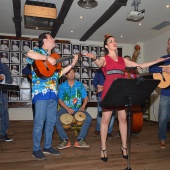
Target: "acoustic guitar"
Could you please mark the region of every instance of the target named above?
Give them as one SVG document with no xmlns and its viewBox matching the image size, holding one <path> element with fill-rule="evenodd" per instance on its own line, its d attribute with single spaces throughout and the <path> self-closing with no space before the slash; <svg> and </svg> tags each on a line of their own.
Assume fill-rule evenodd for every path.
<svg viewBox="0 0 170 170">
<path fill-rule="evenodd" d="M 170 86 L 170 74 L 169 74 L 165 72 L 160 72 L 162 73 L 153 73 L 153 78 L 156 80 L 160 80 L 160 83 L 158 85 L 159 88 L 168 88 L 166 87 Z"/>
<path fill-rule="evenodd" d="M 54 53 L 49 56 L 52 57 L 57 60 L 55 61 L 57 62 L 56 65 L 53 65 L 49 62 L 45 60 L 34 60 L 33 64 L 32 65 L 34 70 L 39 78 L 44 79 L 51 77 L 54 73 L 54 72 L 58 70 L 59 72 L 62 68 L 61 63 L 65 61 L 73 58 L 73 55 L 67 56 L 69 57 L 60 58 L 60 55 L 56 54 L 58 53 Z"/>
</svg>

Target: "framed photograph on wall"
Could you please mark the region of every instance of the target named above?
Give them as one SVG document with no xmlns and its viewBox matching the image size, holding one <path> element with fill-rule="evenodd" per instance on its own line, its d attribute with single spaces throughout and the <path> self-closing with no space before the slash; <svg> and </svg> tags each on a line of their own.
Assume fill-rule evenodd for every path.
<svg viewBox="0 0 170 170">
<path fill-rule="evenodd" d="M 23 40 L 22 43 L 22 51 L 27 51 L 31 50 L 32 46 L 31 48 L 31 41 Z"/>
<path fill-rule="evenodd" d="M 21 83 L 20 88 L 31 88 L 30 83 L 27 78 L 28 77 L 21 77 Z"/>
<path fill-rule="evenodd" d="M 31 89 L 20 89 L 20 100 L 23 101 L 30 101 L 31 99 Z"/>
<path fill-rule="evenodd" d="M 22 52 L 21 55 L 21 63 L 24 64 L 28 64 L 27 59 L 27 57 L 26 52 Z"/>
<path fill-rule="evenodd" d="M 35 49 L 39 49 L 39 45 L 38 41 L 32 41 L 32 49 L 34 50 Z"/>
<path fill-rule="evenodd" d="M 19 92 L 15 91 L 10 91 L 9 94 L 9 101 L 19 101 Z"/>
<path fill-rule="evenodd" d="M 62 44 L 62 54 L 71 54 L 71 44 Z"/>
<path fill-rule="evenodd" d="M 81 68 L 81 78 L 90 78 L 90 70 L 85 68 Z"/>
<path fill-rule="evenodd" d="M 89 90 L 89 85 L 90 87 L 89 83 L 89 79 L 81 79 L 81 83 L 82 82 L 85 89 L 88 90 Z"/>
<path fill-rule="evenodd" d="M 60 54 L 61 54 L 61 43 L 55 43 L 55 47 L 53 49 L 55 53 Z"/>
<path fill-rule="evenodd" d="M 18 52 L 10 52 L 10 63 L 20 63 L 20 53 Z"/>
<path fill-rule="evenodd" d="M 76 79 L 80 79 L 80 68 L 76 67 L 75 69 L 74 67 L 75 73 L 75 77 Z"/>
<path fill-rule="evenodd" d="M 12 77 L 13 79 L 12 84 L 15 85 L 20 85 L 20 77 Z"/>
<path fill-rule="evenodd" d="M 89 50 L 89 46 L 86 46 L 82 45 L 81 48 L 81 54 L 84 55 L 84 53 L 89 53 L 90 51 Z"/>
<path fill-rule="evenodd" d="M 70 64 L 70 60 L 66 60 L 62 62 L 62 66 L 65 67 L 69 65 Z M 62 55 L 62 58 L 68 57 L 70 55 Z"/>
<path fill-rule="evenodd" d="M 1 63 L 7 63 L 5 64 L 9 63 L 9 57 L 10 59 L 9 54 L 9 52 L 1 51 L 0 53 Z"/>
<path fill-rule="evenodd" d="M 98 51 L 98 46 L 90 46 L 90 50 L 93 55 L 98 56 L 99 52 Z"/>
<path fill-rule="evenodd" d="M 83 55 L 82 60 L 82 66 L 85 67 L 89 67 L 90 65 L 90 59 L 88 57 L 84 57 Z"/>
<path fill-rule="evenodd" d="M 9 51 L 10 49 L 10 40 L 8 39 L 0 39 L 0 50 L 3 51 Z"/>
<path fill-rule="evenodd" d="M 11 51 L 20 51 L 20 40 L 11 40 Z"/>
<path fill-rule="evenodd" d="M 80 52 L 80 45 L 72 45 L 72 54 L 79 54 Z"/>
<path fill-rule="evenodd" d="M 16 65 L 15 63 L 15 65 L 11 64 L 10 67 L 12 77 L 13 76 L 19 76 L 20 74 L 20 65 Z"/>
</svg>

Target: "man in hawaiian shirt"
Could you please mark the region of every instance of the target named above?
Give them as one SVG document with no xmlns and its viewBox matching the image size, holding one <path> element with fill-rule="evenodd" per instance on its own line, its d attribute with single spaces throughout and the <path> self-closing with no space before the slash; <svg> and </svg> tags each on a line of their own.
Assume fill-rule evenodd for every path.
<svg viewBox="0 0 170 170">
<path fill-rule="evenodd" d="M 83 112 L 86 116 L 86 118 L 83 124 L 77 139 L 74 145 L 74 147 L 83 148 L 87 148 L 91 146 L 89 145 L 87 145 L 84 141 L 85 139 L 92 120 L 92 118 L 89 113 L 85 110 L 86 104 L 87 106 L 88 100 L 87 93 L 82 83 L 76 80 L 75 79 L 75 71 L 73 68 L 66 74 L 67 80 L 68 81 L 66 81 L 60 85 L 58 93 L 59 101 L 59 103 L 61 107 L 57 114 L 56 128 L 59 136 L 62 142 L 57 146 L 58 149 L 62 149 L 67 148 L 71 146 L 71 144 L 67 136 L 60 120 L 60 116 L 65 113 L 72 114 L 70 115 L 74 115 L 78 112 Z"/>
</svg>

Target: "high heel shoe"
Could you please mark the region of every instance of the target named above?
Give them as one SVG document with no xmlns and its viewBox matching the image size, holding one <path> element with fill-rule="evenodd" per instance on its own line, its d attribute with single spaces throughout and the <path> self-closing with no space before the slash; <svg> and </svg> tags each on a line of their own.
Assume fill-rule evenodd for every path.
<svg viewBox="0 0 170 170">
<path fill-rule="evenodd" d="M 128 159 L 128 154 L 126 155 L 123 154 L 123 150 L 126 150 L 126 154 L 127 152 L 127 148 L 124 148 L 121 144 L 120 150 L 121 148 L 122 153 L 122 157 L 125 159 Z"/>
<path fill-rule="evenodd" d="M 103 150 L 101 148 L 101 150 L 103 153 L 104 157 L 101 157 L 101 160 L 105 162 L 109 161 L 108 160 L 108 159 L 105 154 L 106 150 L 107 149 Z"/>
</svg>

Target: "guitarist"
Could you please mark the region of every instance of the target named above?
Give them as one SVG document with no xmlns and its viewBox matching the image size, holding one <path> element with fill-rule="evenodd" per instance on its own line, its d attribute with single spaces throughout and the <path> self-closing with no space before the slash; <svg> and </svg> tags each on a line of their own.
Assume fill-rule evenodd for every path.
<svg viewBox="0 0 170 170">
<path fill-rule="evenodd" d="M 52 136 L 54 128 L 56 121 L 56 113 L 58 97 L 58 93 L 57 88 L 58 84 L 58 80 L 61 76 L 69 71 L 76 63 L 79 55 L 75 55 L 70 65 L 62 69 L 58 73 L 57 71 L 50 77 L 46 79 L 42 79 L 37 76 L 35 71 L 32 68 L 32 103 L 35 104 L 35 113 L 33 131 L 33 151 L 32 156 L 40 160 L 42 160 L 46 159 L 45 154 L 60 155 L 60 152 L 56 150 L 52 147 Z M 36 49 L 28 51 L 27 56 L 27 60 L 30 65 L 32 65 L 34 60 L 46 60 L 53 65 L 55 65 L 57 61 L 52 57 L 50 57 L 51 51 L 55 46 L 55 39 L 49 34 L 51 33 L 43 33 L 39 35 L 38 41 L 39 45 L 39 49 Z M 44 145 L 43 150 L 41 150 L 40 143 L 41 143 L 42 133 L 44 122 L 45 124 L 44 141 Z"/>
<path fill-rule="evenodd" d="M 158 118 L 159 124 L 158 133 L 158 137 L 160 141 L 160 148 L 165 149 L 167 145 L 166 144 L 166 140 L 167 136 L 166 135 L 167 127 L 167 123 L 170 117 L 170 86 L 168 86 L 168 87 L 161 90 L 161 92 L 159 104 Z M 161 63 L 154 65 L 149 68 L 149 72 L 152 73 L 159 73 L 164 72 L 170 74 L 170 67 L 160 67 L 158 66 L 165 65 L 170 65 L 170 60 L 166 60 Z M 168 39 L 167 50 L 167 55 L 162 56 L 162 58 L 165 58 L 170 57 L 170 38 Z M 169 82 L 170 85 L 170 80 L 168 80 Z"/>
</svg>

